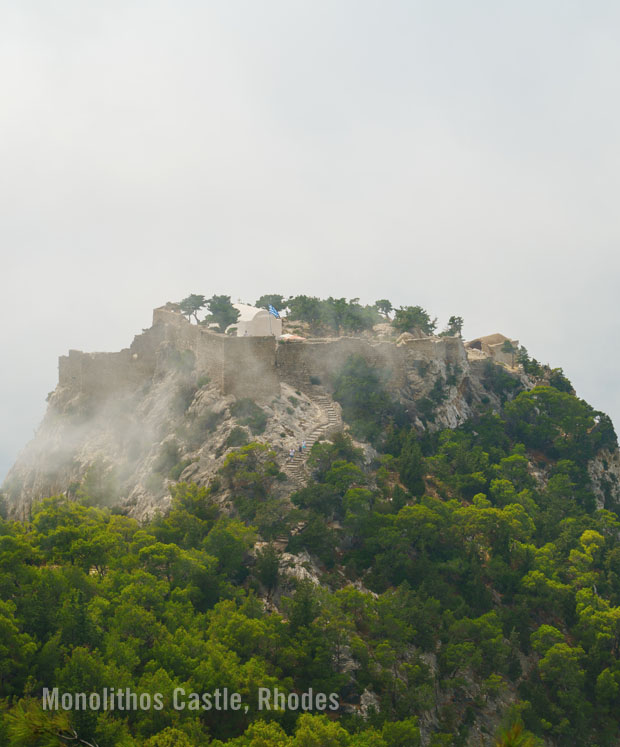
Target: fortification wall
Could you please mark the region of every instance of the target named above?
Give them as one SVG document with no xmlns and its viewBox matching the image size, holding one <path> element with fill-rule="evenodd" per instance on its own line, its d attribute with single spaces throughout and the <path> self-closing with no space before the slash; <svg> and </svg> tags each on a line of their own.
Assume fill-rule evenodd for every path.
<svg viewBox="0 0 620 747">
<path fill-rule="evenodd" d="M 276 367 L 281 378 L 297 386 L 305 386 L 311 376 L 319 378 L 323 383 L 327 383 L 351 355 L 360 355 L 372 366 L 382 369 L 389 373 L 388 387 L 395 390 L 405 385 L 407 381 L 407 373 L 418 361 L 433 362 L 437 361 L 445 364 L 467 366 L 467 357 L 463 342 L 458 338 L 442 338 L 438 339 L 429 337 L 411 340 L 397 346 L 390 342 L 373 342 L 358 338 L 349 338 L 301 343 L 282 343 L 278 345 L 276 356 Z"/>
<path fill-rule="evenodd" d="M 153 309 L 152 323 L 153 327 L 157 326 L 161 324 L 182 326 L 185 324 L 189 325 L 189 321 L 177 310 L 174 309 L 174 304 Z"/>
<path fill-rule="evenodd" d="M 231 337 L 223 339 L 223 369 L 222 390 L 223 394 L 232 394 L 240 398 L 248 397 L 257 400 L 266 400 L 272 398 L 280 393 L 280 381 L 276 367 L 276 342 L 274 337 Z"/>
<path fill-rule="evenodd" d="M 403 356 L 406 362 L 413 361 L 424 361 L 428 362 L 439 361 L 444 363 L 453 365 L 458 364 L 465 364 L 467 360 L 467 354 L 462 340 L 457 337 L 446 337 L 438 338 L 428 337 L 426 338 L 414 339 L 408 340 L 398 345 L 398 349 Z"/>
<path fill-rule="evenodd" d="M 118 391 L 125 391 L 133 388 L 154 376 L 164 375 L 169 370 L 173 353 L 189 350 L 193 353 L 197 372 L 199 376 L 205 373 L 223 390 L 223 349 L 227 340 L 199 326 L 190 324 L 180 313 L 163 308 L 154 310 L 152 327 L 135 337 L 129 349 L 113 353 L 86 353 L 72 349 L 68 355 L 59 357 L 59 385 L 76 393 L 92 396 L 103 396 Z"/>
<path fill-rule="evenodd" d="M 157 369 L 164 374 L 168 369 L 168 364 L 165 353 L 167 347 L 182 351 L 188 350 L 193 353 L 195 361 L 195 368 L 198 376 L 205 374 L 223 391 L 224 383 L 224 348 L 230 339 L 214 333 L 204 327 L 192 324 L 180 314 L 161 309 L 155 311 L 160 313 L 156 325 L 163 329 L 163 342 L 169 344 L 161 346 Z"/>
<path fill-rule="evenodd" d="M 327 385 L 352 354 L 362 356 L 370 365 L 388 372 L 387 386 L 396 391 L 407 384 L 407 372 L 419 361 L 467 364 L 466 352 L 460 338 L 429 338 L 411 339 L 398 345 L 388 342 L 374 342 L 366 339 L 349 337 L 292 343 L 277 343 L 274 337 L 230 337 L 213 333 L 204 327 L 192 324 L 177 311 L 165 307 L 153 311 L 153 326 L 135 338 L 130 348 L 116 353 L 84 353 L 73 350 L 59 359 L 59 384 L 78 392 L 95 395 L 132 388 L 151 377 L 165 375 L 185 351 L 192 351 L 196 376 L 207 374 L 222 393 L 257 399 L 267 399 L 279 395 L 281 379 L 301 388 L 310 385 L 310 377 L 316 377 Z"/>
<path fill-rule="evenodd" d="M 130 388 L 138 383 L 142 379 L 143 375 L 137 362 L 133 357 L 129 349 L 124 349 L 119 352 L 113 353 L 85 353 L 71 349 L 68 356 L 60 356 L 59 361 L 59 384 L 76 392 L 95 396 L 108 394 L 113 391 Z"/>
<path fill-rule="evenodd" d="M 309 377 L 316 377 L 326 384 L 342 367 L 351 355 L 360 355 L 371 365 L 389 371 L 391 385 L 398 386 L 404 376 L 401 358 L 396 347 L 390 343 L 371 343 L 365 339 L 344 337 L 339 339 L 301 343 L 282 343 L 278 345 L 276 356 L 276 365 L 279 377 L 293 385 L 302 387 L 309 383 Z"/>
</svg>

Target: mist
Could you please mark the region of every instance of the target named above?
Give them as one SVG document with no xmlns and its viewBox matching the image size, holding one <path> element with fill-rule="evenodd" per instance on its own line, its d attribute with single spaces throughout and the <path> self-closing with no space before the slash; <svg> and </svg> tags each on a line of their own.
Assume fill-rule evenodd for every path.
<svg viewBox="0 0 620 747">
<path fill-rule="evenodd" d="M 0 30 L 0 235 L 1 259 L 0 480 L 33 433 L 45 411 L 45 397 L 57 384 L 57 358 L 71 348 L 92 351 L 121 349 L 150 324 L 152 308 L 192 293 L 225 293 L 250 304 L 264 293 L 359 297 L 364 303 L 387 297 L 395 304 L 421 304 L 443 325 L 453 313 L 464 317 L 466 339 L 499 331 L 520 341 L 537 359 L 563 368 L 581 396 L 620 423 L 618 284 L 620 231 L 616 203 L 620 179 L 618 4 L 609 2 L 500 5 L 495 3 L 339 2 L 112 2 L 99 6 L 62 0 L 53 5 L 27 0 L 2 6 Z"/>
</svg>

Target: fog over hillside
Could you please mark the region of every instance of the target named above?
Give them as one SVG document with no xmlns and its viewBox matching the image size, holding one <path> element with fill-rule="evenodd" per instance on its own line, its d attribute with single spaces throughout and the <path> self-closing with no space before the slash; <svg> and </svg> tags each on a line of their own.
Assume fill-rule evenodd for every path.
<svg viewBox="0 0 620 747">
<path fill-rule="evenodd" d="M 518 339 L 539 360 L 563 367 L 579 395 L 620 422 L 617 292 L 620 260 L 616 197 L 620 185 L 618 4 L 600 1 L 577 5 L 525 2 L 509 7 L 489 3 L 329 2 L 187 2 L 85 4 L 62 0 L 53 6 L 31 0 L 3 8 L 0 38 L 1 278 L 0 481 L 44 415 L 46 395 L 57 383 L 57 358 L 70 350 L 120 350 L 150 323 L 151 308 L 191 293 L 224 293 L 251 303 L 263 293 L 358 297 L 365 303 L 388 297 L 394 305 L 421 304 L 444 325 L 451 314 L 463 316 L 466 339 L 499 331 Z"/>
</svg>

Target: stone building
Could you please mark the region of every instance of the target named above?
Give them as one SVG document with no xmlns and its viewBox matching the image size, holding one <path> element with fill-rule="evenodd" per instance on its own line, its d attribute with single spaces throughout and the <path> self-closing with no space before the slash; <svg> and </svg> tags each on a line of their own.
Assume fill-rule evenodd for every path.
<svg viewBox="0 0 620 747">
<path fill-rule="evenodd" d="M 519 340 L 512 340 L 499 332 L 491 335 L 480 337 L 465 343 L 466 350 L 478 350 L 496 362 L 514 367 L 515 363 L 516 355 L 519 345 Z M 514 352 L 510 352 L 507 348 L 506 343 L 510 343 Z"/>
</svg>

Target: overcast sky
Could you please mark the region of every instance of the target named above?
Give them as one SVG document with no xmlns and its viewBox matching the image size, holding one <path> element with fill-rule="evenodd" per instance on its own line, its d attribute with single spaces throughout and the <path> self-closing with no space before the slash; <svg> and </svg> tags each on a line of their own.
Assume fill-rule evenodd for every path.
<svg viewBox="0 0 620 747">
<path fill-rule="evenodd" d="M 394 304 L 422 304 L 444 324 L 451 313 L 465 317 L 467 338 L 499 331 L 519 339 L 536 358 L 563 368 L 582 396 L 620 422 L 618 282 L 620 266 L 620 4 L 615 0 L 550 1 L 278 0 L 70 1 L 0 0 L 0 480 L 41 420 L 47 393 L 57 385 L 57 357 L 70 349 L 119 350 L 150 323 L 152 308 L 191 293 L 225 293 L 248 302 L 267 292 L 391 299 Z"/>
</svg>

